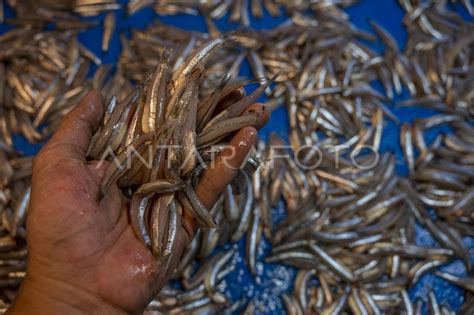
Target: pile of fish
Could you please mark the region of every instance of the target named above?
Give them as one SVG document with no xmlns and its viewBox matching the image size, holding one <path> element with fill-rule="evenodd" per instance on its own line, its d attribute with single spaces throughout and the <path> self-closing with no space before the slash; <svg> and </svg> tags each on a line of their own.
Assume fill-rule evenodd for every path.
<svg viewBox="0 0 474 315">
<path fill-rule="evenodd" d="M 378 64 L 382 58 L 375 52 L 361 43 L 360 39 L 374 40 L 374 36 L 358 29 L 349 23 L 347 15 L 341 10 L 321 13 L 315 19 L 300 15 L 294 15 L 292 19 L 263 35 L 267 40 L 256 37 L 255 42 L 265 44 L 250 48 L 249 61 L 253 74 L 269 76 L 276 72 L 281 72 L 279 84 L 272 93 L 271 106 L 286 105 L 290 125 L 289 140 L 292 147 L 296 152 L 303 146 L 315 146 L 335 152 L 359 148 L 370 144 L 377 152 L 381 141 L 384 115 L 397 120 L 384 103 L 387 98 L 370 85 L 371 81 L 378 79 L 382 81 L 390 76 L 387 68 Z"/>
<path fill-rule="evenodd" d="M 405 82 L 407 88 L 413 98 L 399 104 L 399 106 L 411 106 L 422 105 L 447 114 L 455 114 L 467 119 L 474 117 L 472 85 L 472 50 L 474 42 L 473 25 L 466 22 L 459 16 L 440 4 L 434 4 L 423 3 L 416 6 L 412 5 L 408 2 L 403 2 L 402 6 L 407 12 L 403 21 L 410 32 L 403 55 L 396 45 L 392 48 L 387 47 L 385 55 L 401 60 L 406 73 Z"/>
<path fill-rule="evenodd" d="M 77 15 L 86 16 L 94 16 L 107 11 L 113 11 L 121 9 L 122 5 L 116 0 L 65 0 L 61 1 L 51 0 L 5 0 L 15 11 L 21 18 L 25 17 L 37 21 L 41 21 L 46 22 L 47 20 L 51 23 L 56 23 L 57 19 L 67 21 L 67 19 L 72 19 L 78 21 Z"/>
<path fill-rule="evenodd" d="M 128 8 L 130 15 L 146 6 L 153 6 L 158 14 L 203 14 L 209 34 L 190 32 L 157 23 L 144 30 L 131 30 L 131 39 L 121 33 L 122 53 L 116 67 L 104 64 L 76 40 L 78 31 L 95 24 L 78 19 L 75 13 L 90 15 L 119 8 L 115 1 L 68 1 L 58 7 L 55 1 L 38 1 L 34 17 L 23 2 L 9 0 L 19 15 L 9 22 L 20 26 L 0 36 L 0 73 L 0 158 L 2 243 L 0 251 L 6 263 L 1 279 L 3 308 L 11 302 L 22 275 L 26 256 L 23 225 L 29 191 L 30 160 L 12 152 L 12 133 L 21 133 L 31 142 L 41 141 L 53 132 L 61 118 L 91 87 L 99 88 L 109 97 L 107 112 L 88 152 L 95 160 L 112 153 L 121 164 L 133 146 L 139 153 L 152 152 L 157 156 L 150 171 L 137 159 L 131 169 L 111 164 L 103 190 L 115 181 L 132 200 L 131 219 L 137 234 L 158 257 L 168 257 L 174 243 L 182 212 L 196 218 L 201 227 L 176 268 L 173 279 L 147 308 L 149 314 L 264 312 L 259 301 L 245 298 L 232 302 L 224 293 L 225 277 L 237 270 L 238 247 L 223 244 L 236 244 L 245 237 L 245 260 L 252 275 L 259 277 L 259 244 L 266 239 L 274 246 L 264 262 L 282 264 L 298 268 L 293 291 L 282 294 L 282 302 L 289 314 L 357 314 L 414 313 L 449 314 L 454 312 L 427 287 L 425 296 L 411 301 L 408 292 L 428 272 L 466 290 L 460 314 L 474 312 L 474 283 L 471 254 L 464 237 L 474 235 L 474 127 L 474 94 L 472 90 L 474 50 L 473 26 L 448 8 L 447 1 L 400 1 L 408 34 L 407 43 L 402 49 L 392 35 L 374 21 L 369 21 L 374 34 L 356 28 L 342 9 L 355 1 L 276 1 L 270 0 L 176 1 L 129 1 Z M 273 134 L 267 143 L 260 142 L 245 168 L 212 209 L 204 209 L 192 188 L 202 168 L 195 158 L 185 162 L 183 156 L 199 154 L 208 164 L 224 137 L 242 126 L 251 125 L 258 113 L 239 113 L 265 91 L 270 111 L 284 105 L 289 119 L 288 144 Z M 229 21 L 249 25 L 251 16 L 260 17 L 263 9 L 278 16 L 282 7 L 290 19 L 273 29 L 260 31 L 244 28 L 223 36 L 212 20 L 229 14 Z M 217 103 L 233 91 L 266 78 L 266 83 L 233 106 L 232 112 L 214 112 Z M 436 115 L 401 124 L 393 113 L 393 103 L 405 110 L 418 105 L 437 111 Z M 379 150 L 388 124 L 400 126 L 400 141 L 403 157 Z M 102 49 L 106 52 L 116 23 L 113 12 L 104 19 Z M 461 261 L 468 275 L 462 276 L 439 271 L 455 259 Z M 244 61 L 248 61 L 255 81 L 238 78 Z M 435 240 L 432 246 L 420 245 L 416 234 L 427 233 Z M 287 214 L 281 221 L 271 215 L 282 200 Z M 379 41 L 386 47 L 381 55 L 362 41 Z M 157 150 L 160 144 L 184 144 L 181 150 Z M 99 66 L 92 79 L 85 78 L 92 62 Z M 408 177 L 398 176 L 396 170 L 406 165 Z M 51 22 L 61 31 L 42 31 Z M 429 136 L 434 128 L 443 130 L 434 140 Z M 164 156 L 174 164 L 168 169 L 164 168 Z M 372 86 L 377 80 L 383 88 L 383 94 Z M 473 12 L 469 1 L 462 1 L 469 13 Z M 410 98 L 399 101 L 407 91 Z"/>
<path fill-rule="evenodd" d="M 133 14 L 141 9 L 145 7 L 152 6 L 157 14 L 162 15 L 172 15 L 182 13 L 197 15 L 201 13 L 206 15 L 214 19 L 219 19 L 230 13 L 229 22 L 237 22 L 246 26 L 250 26 L 250 20 L 248 8 L 249 4 L 249 0 L 208 0 L 202 1 L 184 0 L 169 0 L 165 1 L 153 0 L 133 0 L 128 3 L 128 13 Z M 263 7 L 273 16 L 277 16 L 281 15 L 279 1 L 271 0 L 251 0 L 251 11 L 254 17 L 261 18 L 263 15 Z M 297 6 L 308 8 L 309 2 L 306 1 L 298 1 Z M 291 5 L 292 1 L 286 1 L 286 5 Z"/>
<path fill-rule="evenodd" d="M 282 162 L 263 157 L 264 163 L 254 175 L 252 194 L 253 201 L 239 203 L 241 221 L 232 228 L 247 227 L 246 260 L 251 271 L 255 273 L 255 248 L 263 234 L 275 244 L 274 252 L 266 261 L 287 264 L 303 269 L 296 279 L 294 296 L 284 296 L 283 300 L 289 313 L 321 313 L 330 314 L 349 310 L 354 313 L 383 313 L 393 311 L 420 312 L 426 302 L 436 315 L 439 310 L 450 312 L 447 305 L 439 306 L 434 293 L 412 305 L 407 292 L 424 273 L 458 258 L 464 261 L 466 270 L 471 270 L 470 254 L 461 239 L 473 235 L 471 214 L 460 212 L 457 222 L 442 216 L 433 216 L 428 210 L 438 203 L 451 206 L 454 212 L 472 207 L 472 139 L 463 139 L 472 128 L 467 121 L 472 115 L 472 96 L 465 87 L 470 81 L 471 47 L 464 51 L 456 41 L 469 41 L 449 34 L 444 43 L 425 37 L 426 48 L 402 52 L 391 35 L 374 21 L 370 22 L 377 36 L 387 47 L 383 57 L 359 42 L 357 38 L 374 40 L 373 35 L 364 33 L 350 25 L 342 12 L 336 20 L 332 11 L 326 22 L 324 12 L 316 19 L 294 14 L 290 22 L 266 32 L 237 31 L 235 35 L 242 46 L 233 59 L 240 62 L 247 57 L 255 76 L 260 77 L 281 73 L 276 85 L 269 94 L 271 107 L 283 103 L 287 106 L 290 120 L 290 143 L 304 165 L 298 167 L 292 159 Z M 438 93 L 434 108 L 448 114 L 418 120 L 412 125 L 402 124 L 400 140 L 409 169 L 421 168 L 408 179 L 395 176 L 395 158 L 387 152 L 374 162 L 374 156 L 361 154 L 365 146 L 378 153 L 387 117 L 399 123 L 386 104 L 405 89 L 415 98 L 402 102 L 400 106 L 425 104 L 426 93 Z M 440 167 L 425 168 L 427 162 L 432 160 L 443 138 L 453 138 L 443 134 L 430 147 L 425 143 L 425 132 L 437 125 L 454 121 L 464 127 L 457 131 L 464 136 L 457 140 L 459 157 L 452 157 L 451 168 L 440 177 Z M 182 293 L 188 298 L 171 303 L 178 311 L 193 307 L 196 312 L 232 310 L 237 304 L 222 306 L 204 293 L 216 291 L 205 286 L 195 286 Z M 458 28 L 468 34 L 472 27 L 442 7 L 424 4 L 426 13 L 455 20 Z M 415 238 L 416 223 L 430 232 L 441 248 L 431 248 L 418 245 Z M 272 226 L 271 209 L 281 197 L 286 202 L 288 217 L 277 226 Z M 439 68 L 440 62 L 429 63 L 441 49 L 453 55 L 459 69 Z M 471 291 L 473 278 L 464 279 L 438 272 L 441 277 Z M 429 182 L 439 179 L 441 187 L 431 186 L 428 199 L 420 189 L 416 177 Z M 461 183 L 450 193 L 443 186 L 444 176 L 460 178 Z M 223 239 L 213 235 L 213 244 L 226 242 L 233 225 L 224 224 Z M 227 262 L 226 266 L 204 265 L 212 275 L 233 266 Z M 169 295 L 163 292 L 151 309 L 162 303 L 170 307 Z M 378 79 L 385 88 L 385 95 L 381 94 L 369 84 Z M 209 246 L 204 243 L 190 246 L 189 255 Z M 445 93 L 451 93 L 456 97 L 448 106 Z M 186 283 L 193 274 L 183 273 L 181 283 Z M 319 287 L 310 287 L 311 278 L 318 278 Z M 467 292 L 464 308 L 473 307 Z M 273 166 L 270 173 L 264 171 L 267 163 Z M 218 261 L 229 261 L 228 255 L 222 255 Z M 307 170 L 308 166 L 317 164 L 317 170 Z M 272 140 L 262 153 L 271 149 Z M 420 37 L 414 29 L 410 36 Z M 186 292 L 195 294 L 192 300 Z M 440 78 L 431 76 L 434 71 Z M 222 206 L 234 204 L 228 201 Z M 196 275 L 204 273 L 200 268 Z M 425 58 L 425 53 L 434 57 Z"/>
<path fill-rule="evenodd" d="M 470 254 L 463 244 L 461 236 L 469 235 L 441 219 L 430 215 L 419 191 L 418 184 L 395 175 L 395 160 L 392 154 L 384 154 L 373 168 L 367 169 L 355 167 L 352 163 L 341 158 L 339 170 L 335 171 L 333 162 L 323 163 L 313 172 L 306 172 L 306 181 L 317 179 L 318 185 L 317 194 L 277 226 L 272 255 L 266 261 L 288 264 L 309 271 L 300 271 L 295 283 L 295 296 L 286 298 L 285 303 L 289 308 L 299 308 L 301 313 L 331 314 L 349 310 L 353 313 L 372 313 L 379 314 L 392 311 L 413 313 L 414 307 L 408 297 L 407 290 L 418 281 L 424 273 L 457 258 L 463 259 L 466 269 L 471 270 Z M 418 245 L 415 238 L 417 223 L 425 227 L 440 244 L 439 248 Z M 310 279 L 316 277 L 320 285 L 312 289 Z M 463 279 L 457 284 L 468 288 L 470 279 Z M 435 168 L 418 171 L 431 171 L 436 174 Z M 430 305 L 435 305 L 437 301 L 430 301 Z M 425 178 L 429 183 L 432 178 Z"/>
<path fill-rule="evenodd" d="M 282 15 L 282 8 L 288 16 L 300 12 L 317 14 L 354 5 L 359 0 L 249 0 L 203 0 L 199 1 L 189 0 L 131 0 L 128 4 L 127 9 L 129 14 L 133 14 L 146 7 L 152 6 L 157 14 L 164 15 L 186 14 L 197 15 L 202 14 L 207 18 L 220 19 L 228 15 L 228 22 L 233 23 L 238 23 L 244 26 L 250 26 L 251 22 L 251 17 L 259 19 L 263 17 L 266 10 L 273 17 Z M 431 6 L 430 1 L 420 1 L 400 0 L 401 5 L 418 17 L 424 9 Z M 471 16 L 474 16 L 474 9 L 471 0 L 460 0 L 462 4 Z M 438 1 L 438 6 L 443 8 L 447 1 Z M 459 0 L 450 0 L 455 4 Z M 427 25 L 424 21 L 420 23 Z M 422 19 L 427 20 L 423 16 Z"/>
<path fill-rule="evenodd" d="M 12 148 L 12 134 L 19 133 L 25 137 L 30 143 L 36 143 L 48 137 L 58 126 L 62 116 L 70 110 L 90 89 L 91 83 L 86 79 L 90 66 L 91 60 L 101 62 L 88 49 L 77 41 L 77 31 L 72 30 L 64 31 L 43 31 L 26 23 L 23 27 L 14 28 L 0 36 L 0 136 L 0 147 Z"/>
<path fill-rule="evenodd" d="M 282 8 L 287 15 L 291 15 L 296 12 L 310 12 L 317 13 L 323 11 L 330 11 L 334 9 L 343 8 L 355 4 L 358 0 L 340 0 L 336 1 L 320 0 L 299 0 L 295 1 L 291 0 L 205 0 L 201 1 L 185 0 L 168 0 L 164 1 L 160 0 L 131 0 L 128 5 L 128 13 L 133 14 L 141 9 L 145 7 L 152 6 L 157 14 L 162 15 L 172 15 L 182 13 L 196 15 L 201 14 L 210 19 L 220 19 L 228 15 L 228 22 L 233 23 L 238 23 L 244 26 L 250 26 L 251 17 L 259 19 L 263 17 L 266 10 L 273 17 L 282 15 Z"/>
<path fill-rule="evenodd" d="M 0 296 L 1 300 L 0 307 L 0 311 L 5 311 L 13 300 L 21 282 L 25 275 L 27 251 L 26 250 L 24 221 L 26 217 L 30 193 L 31 171 L 32 161 L 32 157 L 20 157 L 16 154 L 10 153 L 0 150 L 0 211 L 1 215 L 0 244 L 0 252 L 1 268 L 0 283 L 1 289 Z"/>
</svg>

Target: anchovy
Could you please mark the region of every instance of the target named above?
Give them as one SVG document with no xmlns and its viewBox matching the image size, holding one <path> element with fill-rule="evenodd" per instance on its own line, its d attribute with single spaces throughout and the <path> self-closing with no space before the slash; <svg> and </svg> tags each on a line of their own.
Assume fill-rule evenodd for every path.
<svg viewBox="0 0 474 315">
<path fill-rule="evenodd" d="M 474 278 L 470 277 L 458 277 L 450 274 L 437 271 L 435 274 L 443 279 L 448 281 L 456 285 L 472 292 L 474 292 Z"/>
<path fill-rule="evenodd" d="M 309 247 L 316 256 L 321 259 L 324 263 L 328 265 L 328 267 L 341 277 L 343 280 L 350 283 L 355 281 L 354 277 L 351 271 L 346 267 L 342 264 L 338 262 L 320 247 L 313 243 Z"/>
</svg>

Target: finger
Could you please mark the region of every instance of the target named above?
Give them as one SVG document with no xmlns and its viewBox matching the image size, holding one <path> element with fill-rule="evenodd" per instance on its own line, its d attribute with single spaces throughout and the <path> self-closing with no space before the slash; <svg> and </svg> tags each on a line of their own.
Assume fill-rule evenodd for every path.
<svg viewBox="0 0 474 315">
<path fill-rule="evenodd" d="M 93 134 L 99 126 L 103 113 L 103 105 L 101 95 L 99 91 L 94 90 L 88 93 L 74 109 L 64 117 L 59 128 L 45 147 L 45 149 L 55 150 L 61 159 L 77 159 L 85 161 L 85 155 Z"/>
<path fill-rule="evenodd" d="M 256 129 L 260 129 L 264 127 L 268 121 L 270 117 L 270 113 L 266 108 L 264 104 L 260 103 L 256 103 L 251 105 L 244 111 L 247 112 L 252 112 L 252 111 L 256 112 L 260 112 L 260 114 L 257 119 L 256 123 L 252 126 L 256 128 Z"/>
<path fill-rule="evenodd" d="M 248 127 L 240 130 L 233 138 L 228 147 L 225 148 L 216 159 L 212 167 L 210 167 L 204 171 L 196 188 L 196 193 L 207 208 L 211 208 L 223 192 L 228 184 L 233 180 L 238 170 L 246 160 L 251 149 L 256 144 L 257 138 L 257 132 L 253 127 Z"/>
<path fill-rule="evenodd" d="M 239 168 L 243 165 L 247 158 L 250 151 L 257 141 L 257 131 L 252 127 L 247 127 L 240 130 L 233 138 L 230 143 L 216 159 L 215 164 L 204 171 L 196 188 L 196 192 L 203 204 L 210 210 L 224 191 L 226 187 L 233 179 L 237 173 Z M 183 222 L 183 226 L 190 236 L 189 239 L 192 239 L 197 227 L 196 222 L 184 212 Z"/>
</svg>

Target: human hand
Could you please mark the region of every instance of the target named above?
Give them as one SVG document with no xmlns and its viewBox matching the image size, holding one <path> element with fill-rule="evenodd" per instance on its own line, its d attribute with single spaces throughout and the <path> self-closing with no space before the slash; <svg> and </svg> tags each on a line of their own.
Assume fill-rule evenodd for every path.
<svg viewBox="0 0 474 315">
<path fill-rule="evenodd" d="M 99 125 L 104 111 L 100 93 L 95 91 L 88 94 L 72 112 L 65 116 L 59 129 L 34 160 L 32 190 L 27 225 L 28 263 L 26 276 L 16 299 L 9 310 L 10 314 L 99 313 L 140 313 L 163 287 L 173 272 L 184 250 L 191 240 L 197 227 L 192 218 L 184 216 L 176 251 L 171 254 L 170 263 L 168 268 L 154 258 L 147 247 L 136 237 L 130 225 L 127 208 L 128 202 L 119 188 L 114 184 L 99 201 L 101 181 L 107 167 L 106 163 L 90 162 L 86 161 L 86 152 L 93 134 Z M 197 194 L 207 207 L 211 208 L 234 176 L 256 141 L 256 129 L 249 127 L 239 131 L 218 158 L 226 159 L 226 163 L 216 163 L 217 167 L 205 170 L 196 188 Z M 268 118 L 268 113 L 264 113 L 255 127 L 263 126 Z M 234 93 L 230 98 L 242 97 Z M 254 108 L 263 106 L 255 103 Z"/>
</svg>

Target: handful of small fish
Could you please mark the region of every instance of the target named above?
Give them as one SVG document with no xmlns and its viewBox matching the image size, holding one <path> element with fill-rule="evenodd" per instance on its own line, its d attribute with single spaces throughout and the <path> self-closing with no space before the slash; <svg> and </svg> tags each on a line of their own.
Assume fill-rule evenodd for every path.
<svg viewBox="0 0 474 315">
<path fill-rule="evenodd" d="M 474 237 L 474 94 L 472 90 L 474 50 L 473 26 L 447 8 L 447 1 L 399 1 L 406 14 L 403 20 L 409 34 L 403 50 L 391 34 L 373 20 L 369 21 L 376 36 L 354 27 L 343 9 L 356 1 L 278 1 L 270 0 L 176 1 L 129 1 L 128 8 L 130 15 L 145 6 L 153 6 L 158 14 L 203 14 L 210 34 L 188 32 L 158 23 L 143 30 L 132 30 L 131 40 L 122 35 L 122 53 L 116 68 L 104 64 L 76 40 L 78 31 L 93 24 L 76 18 L 73 12 L 91 15 L 103 10 L 116 10 L 115 1 L 69 1 L 55 7 L 56 1 L 37 1 L 38 15 L 32 18 L 22 3 L 10 0 L 19 16 L 9 22 L 22 26 L 0 36 L 0 95 L 4 101 L 0 109 L 0 204 L 2 228 L 0 251 L 4 263 L 0 279 L 2 306 L 7 308 L 24 273 L 26 253 L 23 228 L 29 195 L 31 160 L 13 152 L 11 134 L 21 132 L 31 143 L 42 140 L 54 131 L 60 119 L 92 86 L 110 96 L 102 128 L 95 134 L 88 157 L 98 159 L 112 153 L 120 164 L 111 163 L 102 190 L 115 181 L 132 200 L 130 218 L 137 235 L 159 257 L 168 257 L 173 248 L 182 212 L 194 217 L 202 227 L 185 252 L 172 278 L 181 286 L 167 285 L 146 310 L 149 314 L 257 313 L 266 311 L 260 300 L 245 297 L 231 302 L 220 286 L 228 275 L 236 271 L 237 249 L 215 251 L 225 244 L 239 242 L 245 235 L 245 260 L 253 276 L 259 276 L 259 244 L 267 240 L 274 246 L 264 261 L 298 268 L 293 291 L 281 295 L 287 314 L 423 314 L 454 314 L 448 304 L 441 303 L 429 287 L 412 301 L 408 292 L 428 272 L 465 290 L 464 302 L 458 313 L 474 314 L 474 277 L 472 271 L 472 252 L 463 241 L 466 236 Z M 261 140 L 248 163 L 212 209 L 205 209 L 192 188 L 201 171 L 198 155 L 208 164 L 219 150 L 210 146 L 222 142 L 234 131 L 254 122 L 259 113 L 242 111 L 264 91 L 268 97 L 267 108 L 286 107 L 289 120 L 289 147 L 275 134 L 265 143 Z M 222 35 L 213 21 L 229 13 L 229 21 L 249 25 L 250 15 L 261 18 L 264 8 L 272 15 L 279 15 L 281 7 L 290 18 L 275 29 L 261 31 L 242 29 Z M 268 80 L 255 91 L 223 112 L 215 113 L 216 104 L 230 93 L 252 82 L 237 79 L 246 58 L 255 78 Z M 422 105 L 438 114 L 401 124 L 389 105 L 407 90 L 411 98 L 396 103 L 399 109 Z M 400 141 L 404 162 L 389 152 L 380 152 L 388 120 L 400 126 Z M 131 169 L 122 166 L 131 147 L 143 156 L 153 155 L 151 170 L 135 157 Z M 116 22 L 110 13 L 104 22 L 103 51 L 107 49 Z M 439 269 L 458 259 L 463 263 L 467 275 L 458 276 Z M 420 245 L 415 234 L 421 230 L 433 237 L 435 246 Z M 383 55 L 372 50 L 360 40 L 379 41 L 386 47 Z M 272 210 L 283 201 L 287 213 L 283 220 L 275 220 Z M 91 61 L 99 66 L 91 80 L 85 78 Z M 433 128 L 447 128 L 432 141 L 427 136 Z M 400 163 L 408 167 L 406 178 L 395 172 Z M 40 30 L 50 22 L 63 32 Z M 165 144 L 180 144 L 180 149 L 158 149 Z M 381 82 L 384 94 L 372 87 L 375 80 Z M 471 1 L 460 1 L 472 16 Z"/>
<path fill-rule="evenodd" d="M 230 77 L 226 76 L 222 78 L 220 83 L 212 93 L 202 95 L 203 73 L 207 62 L 216 51 L 230 41 L 231 35 L 226 35 L 205 43 L 194 51 L 173 71 L 170 66 L 168 50 L 163 51 L 160 62 L 155 71 L 145 83 L 120 102 L 114 96 L 109 101 L 102 126 L 93 137 L 88 153 L 90 159 L 101 160 L 110 153 L 116 154 L 116 164 L 109 165 L 101 187 L 104 194 L 112 183 L 117 183 L 124 193 L 131 196 L 130 216 L 132 225 L 138 237 L 159 257 L 169 256 L 176 245 L 177 234 L 180 230 L 182 213 L 186 213 L 197 221 L 201 228 L 215 228 L 216 224 L 210 212 L 199 199 L 193 188 L 197 183 L 200 173 L 216 156 L 226 143 L 222 141 L 238 130 L 255 124 L 261 112 L 254 110 L 247 110 L 274 80 L 269 80 L 251 94 L 236 101 L 220 112 L 216 111 L 217 105 L 233 92 L 241 89 L 246 85 L 245 81 L 229 82 Z M 242 171 L 245 177 L 258 167 L 258 159 L 251 157 Z M 140 157 L 146 157 L 150 164 L 140 163 Z M 207 164 L 200 164 L 199 158 Z M 133 151 L 139 154 L 130 156 Z"/>
</svg>

